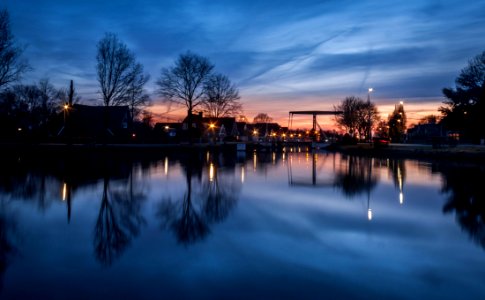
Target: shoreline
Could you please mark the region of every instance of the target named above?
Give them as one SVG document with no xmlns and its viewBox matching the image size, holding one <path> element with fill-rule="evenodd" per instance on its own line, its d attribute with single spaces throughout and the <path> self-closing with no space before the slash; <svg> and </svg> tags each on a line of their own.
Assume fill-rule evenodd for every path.
<svg viewBox="0 0 485 300">
<path fill-rule="evenodd" d="M 447 147 L 433 148 L 432 145 L 418 144 L 391 144 L 387 147 L 381 147 L 375 148 L 370 144 L 359 144 L 355 145 L 332 145 L 326 148 L 327 151 L 336 152 L 352 155 L 388 158 L 415 159 L 437 161 L 462 162 L 485 163 L 485 146 L 479 145 L 459 145 L 452 147 Z"/>
<path fill-rule="evenodd" d="M 321 151 L 336 152 L 351 155 L 385 158 L 411 159 L 430 160 L 446 160 L 452 162 L 462 162 L 485 163 L 485 146 L 481 145 L 459 145 L 452 147 L 446 146 L 438 148 L 433 148 L 432 145 L 420 144 L 391 144 L 386 147 L 375 147 L 371 144 L 363 143 L 354 145 L 346 145 L 332 144 L 316 151 Z M 142 154 L 148 152 L 186 152 L 206 150 L 229 151 L 237 151 L 237 144 L 245 144 L 245 152 L 258 151 L 260 144 L 248 142 L 244 143 L 230 142 L 218 144 L 203 143 L 185 144 L 74 144 L 52 143 L 0 143 L 0 148 L 4 151 L 17 151 L 21 153 L 32 152 L 37 152 L 53 154 L 76 152 L 102 152 L 111 151 L 115 153 L 130 153 L 134 154 L 138 153 Z M 264 148 L 265 151 L 273 148 Z"/>
</svg>

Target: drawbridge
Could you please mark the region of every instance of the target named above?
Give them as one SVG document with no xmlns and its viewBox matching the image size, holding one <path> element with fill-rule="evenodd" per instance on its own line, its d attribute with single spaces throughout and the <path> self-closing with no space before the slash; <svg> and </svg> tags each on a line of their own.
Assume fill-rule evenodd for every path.
<svg viewBox="0 0 485 300">
<path fill-rule="evenodd" d="M 314 139 L 316 138 L 317 126 L 319 129 L 319 131 L 323 133 L 322 127 L 318 124 L 317 120 L 317 116 L 322 115 L 338 115 L 343 113 L 343 111 L 322 111 L 318 110 L 320 111 L 290 111 L 289 113 L 288 128 L 291 129 L 292 127 L 293 119 L 294 115 L 311 115 L 312 117 L 312 135 Z"/>
</svg>

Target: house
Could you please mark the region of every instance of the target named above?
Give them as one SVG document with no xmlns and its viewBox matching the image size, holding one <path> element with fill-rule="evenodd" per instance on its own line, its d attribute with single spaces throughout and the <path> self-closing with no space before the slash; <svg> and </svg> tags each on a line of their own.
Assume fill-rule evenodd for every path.
<svg viewBox="0 0 485 300">
<path fill-rule="evenodd" d="M 224 140 L 231 140 L 235 141 L 239 139 L 242 134 L 238 129 L 238 125 L 234 117 L 225 117 L 221 118 L 203 118 L 202 123 L 205 129 L 203 135 L 209 139 L 214 138 L 221 141 Z"/>
<path fill-rule="evenodd" d="M 164 123 L 160 122 L 155 124 L 153 132 L 154 132 L 154 136 L 155 136 L 163 142 L 178 142 L 178 141 L 183 124 L 181 123 L 168 122 Z"/>
<path fill-rule="evenodd" d="M 442 125 L 438 124 L 419 124 L 407 130 L 407 136 L 408 142 L 429 143 L 433 143 L 434 140 L 439 139 L 444 137 Z"/>
<path fill-rule="evenodd" d="M 95 141 L 99 139 L 108 139 L 120 141 L 129 139 L 131 135 L 132 123 L 129 106 L 94 106 L 75 104 L 64 109 L 64 125 L 58 135 L 62 137 L 66 137 L 78 139 L 82 141 Z"/>
</svg>

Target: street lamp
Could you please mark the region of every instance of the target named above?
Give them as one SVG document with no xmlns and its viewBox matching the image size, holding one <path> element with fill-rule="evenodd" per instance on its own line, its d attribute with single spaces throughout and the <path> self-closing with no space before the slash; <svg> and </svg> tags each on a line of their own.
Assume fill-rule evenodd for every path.
<svg viewBox="0 0 485 300">
<path fill-rule="evenodd" d="M 373 88 L 368 88 L 368 102 L 370 102 L 370 95 L 373 91 Z"/>
<path fill-rule="evenodd" d="M 64 107 L 63 105 L 64 117 L 64 128 L 66 125 L 66 115 L 68 111 L 69 107 L 68 103 L 65 103 Z"/>
</svg>

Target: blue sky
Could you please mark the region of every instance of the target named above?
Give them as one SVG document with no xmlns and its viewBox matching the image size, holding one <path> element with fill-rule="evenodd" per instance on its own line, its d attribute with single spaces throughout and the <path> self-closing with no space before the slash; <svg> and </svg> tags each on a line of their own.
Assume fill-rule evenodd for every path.
<svg viewBox="0 0 485 300">
<path fill-rule="evenodd" d="M 382 112 L 388 112 L 399 100 L 404 100 L 410 113 L 416 118 L 425 110 L 436 110 L 443 100 L 441 89 L 453 85 L 454 80 L 469 59 L 485 50 L 485 1 L 417 1 L 315 1 L 311 0 L 289 1 L 258 1 L 248 0 L 226 1 L 132 1 L 118 1 L 4 0 L 0 3 L 9 10 L 14 35 L 19 42 L 26 46 L 25 55 L 34 69 L 23 78 L 26 84 L 47 76 L 58 87 L 67 86 L 70 79 L 74 79 L 77 88 L 84 100 L 98 99 L 95 71 L 96 43 L 108 32 L 114 32 L 135 54 L 152 78 L 147 87 L 153 93 L 162 67 L 170 66 L 179 54 L 188 50 L 207 57 L 215 64 L 217 71 L 226 74 L 239 87 L 246 115 L 251 118 L 259 112 L 266 112 L 278 120 L 286 119 L 289 110 L 315 110 L 330 109 L 344 98 L 353 95 L 366 98 L 368 88 L 373 87 L 372 100 L 376 102 Z M 154 93 L 155 110 L 163 114 L 165 107 Z"/>
</svg>

